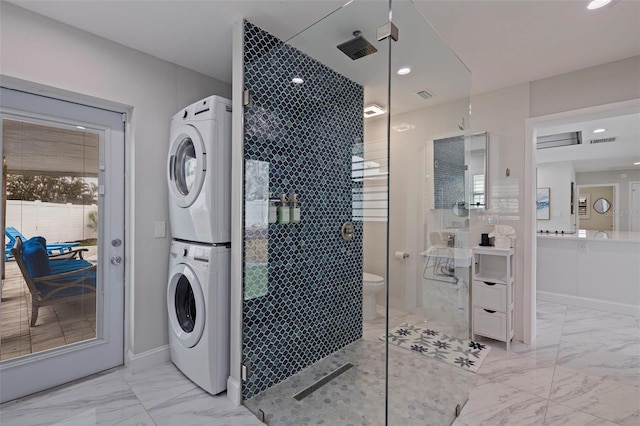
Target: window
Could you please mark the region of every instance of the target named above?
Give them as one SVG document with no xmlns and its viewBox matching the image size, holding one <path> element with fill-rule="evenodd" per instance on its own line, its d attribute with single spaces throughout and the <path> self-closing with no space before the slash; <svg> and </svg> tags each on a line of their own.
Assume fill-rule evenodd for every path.
<svg viewBox="0 0 640 426">
<path fill-rule="evenodd" d="M 388 181 L 387 151 L 386 140 L 380 140 L 355 146 L 352 158 L 352 179 L 354 184 L 352 189 L 353 211 L 352 215 L 354 221 L 387 221 Z"/>
<path fill-rule="evenodd" d="M 485 177 L 483 173 L 478 175 L 472 175 L 472 186 L 471 190 L 472 194 L 472 204 L 479 205 L 485 205 Z"/>
</svg>

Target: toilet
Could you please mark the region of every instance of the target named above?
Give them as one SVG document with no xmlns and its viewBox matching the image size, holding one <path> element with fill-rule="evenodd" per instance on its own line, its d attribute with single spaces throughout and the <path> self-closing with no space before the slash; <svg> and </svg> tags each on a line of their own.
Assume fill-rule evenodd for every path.
<svg viewBox="0 0 640 426">
<path fill-rule="evenodd" d="M 384 289 L 384 278 L 374 274 L 363 272 L 363 320 L 368 321 L 375 320 L 377 316 L 376 309 L 376 294 Z"/>
</svg>

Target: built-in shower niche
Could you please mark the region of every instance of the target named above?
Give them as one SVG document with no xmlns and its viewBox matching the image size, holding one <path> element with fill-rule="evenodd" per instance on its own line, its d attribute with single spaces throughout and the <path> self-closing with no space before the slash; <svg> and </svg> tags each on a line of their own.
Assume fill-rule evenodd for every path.
<svg viewBox="0 0 640 426">
<path fill-rule="evenodd" d="M 269 214 L 269 162 L 252 160 L 245 160 L 245 193 L 244 216 L 244 241 L 243 298 L 247 300 L 266 295 L 268 291 L 268 236 Z"/>
</svg>

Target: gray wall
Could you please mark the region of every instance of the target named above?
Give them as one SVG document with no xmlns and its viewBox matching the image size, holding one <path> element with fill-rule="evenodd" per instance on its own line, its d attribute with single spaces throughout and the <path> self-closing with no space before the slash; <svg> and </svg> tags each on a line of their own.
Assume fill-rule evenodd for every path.
<svg viewBox="0 0 640 426">
<path fill-rule="evenodd" d="M 168 197 L 165 172 L 166 154 L 168 150 L 170 117 L 181 108 L 211 94 L 230 96 L 230 85 L 195 72 L 27 11 L 2 1 L 0 19 L 0 74 L 56 88 L 53 93 L 65 93 L 101 99 L 131 107 L 130 126 L 127 136 L 127 190 L 128 195 L 126 258 L 128 290 L 129 334 L 126 338 L 130 350 L 134 355 L 168 344 L 166 300 L 167 271 L 167 263 L 170 239 L 153 237 L 153 225 L 155 221 L 168 222 Z"/>
</svg>

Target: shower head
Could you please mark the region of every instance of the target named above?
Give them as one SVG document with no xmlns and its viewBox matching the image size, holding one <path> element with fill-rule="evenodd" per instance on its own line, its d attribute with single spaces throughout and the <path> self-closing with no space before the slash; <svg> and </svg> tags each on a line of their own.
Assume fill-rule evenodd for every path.
<svg viewBox="0 0 640 426">
<path fill-rule="evenodd" d="M 354 60 L 364 57 L 377 52 L 377 49 L 372 45 L 362 36 L 360 31 L 353 31 L 354 38 L 337 46 L 338 50 L 339 49 L 350 58 Z"/>
</svg>

